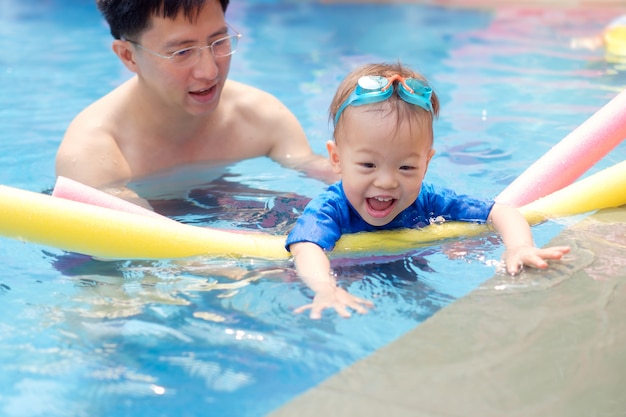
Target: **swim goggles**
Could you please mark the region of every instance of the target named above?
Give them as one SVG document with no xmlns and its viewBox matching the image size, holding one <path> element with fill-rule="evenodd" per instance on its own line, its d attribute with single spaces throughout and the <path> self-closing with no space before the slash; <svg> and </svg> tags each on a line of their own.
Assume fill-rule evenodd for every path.
<svg viewBox="0 0 626 417">
<path fill-rule="evenodd" d="M 391 77 L 375 76 L 364 76 L 359 78 L 356 88 L 344 103 L 340 107 L 335 116 L 334 124 L 336 125 L 342 113 L 348 105 L 357 106 L 385 101 L 393 94 L 394 90 L 393 86 L 396 81 L 398 82 L 395 88 L 400 98 L 406 102 L 416 105 L 432 113 L 433 109 L 431 101 L 432 93 L 432 89 L 422 80 L 414 78 L 404 78 L 397 74 Z"/>
</svg>

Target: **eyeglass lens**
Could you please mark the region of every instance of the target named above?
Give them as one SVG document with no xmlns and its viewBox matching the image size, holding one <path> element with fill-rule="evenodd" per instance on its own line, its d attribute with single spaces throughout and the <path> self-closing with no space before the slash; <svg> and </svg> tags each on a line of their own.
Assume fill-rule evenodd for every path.
<svg viewBox="0 0 626 417">
<path fill-rule="evenodd" d="M 211 45 L 203 46 L 204 47 L 196 46 L 187 48 L 174 52 L 171 56 L 172 61 L 177 64 L 186 65 L 190 65 L 196 63 L 200 58 L 203 50 L 209 49 L 215 58 L 228 56 L 234 53 L 236 49 L 239 36 L 235 35 L 231 35 L 214 41 Z"/>
</svg>

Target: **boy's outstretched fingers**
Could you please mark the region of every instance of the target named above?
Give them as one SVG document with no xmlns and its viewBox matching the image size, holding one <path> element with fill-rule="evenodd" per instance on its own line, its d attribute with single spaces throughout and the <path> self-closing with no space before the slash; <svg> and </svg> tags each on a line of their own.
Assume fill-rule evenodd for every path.
<svg viewBox="0 0 626 417">
<path fill-rule="evenodd" d="M 365 314 L 367 313 L 369 309 L 374 308 L 374 304 L 372 301 L 353 296 L 351 302 L 347 306 L 353 309 L 357 312 L 361 314 Z"/>
<path fill-rule="evenodd" d="M 310 309 L 310 319 L 320 319 L 322 315 L 323 310 L 329 308 L 333 308 L 340 317 L 346 318 L 350 318 L 351 314 L 348 308 L 350 308 L 360 314 L 366 314 L 369 308 L 373 308 L 374 305 L 371 301 L 350 295 L 349 295 L 348 299 L 342 301 L 344 302 L 323 303 L 318 300 L 314 299 L 314 302 L 294 309 L 294 314 L 299 314 Z"/>
<path fill-rule="evenodd" d="M 528 246 L 518 248 L 516 251 L 507 251 L 505 258 L 505 262 L 507 273 L 514 275 L 520 273 L 524 265 L 526 265 L 540 269 L 544 269 L 548 267 L 546 260 L 557 260 L 561 259 L 563 255 L 569 253 L 570 249 L 568 246 L 559 246 L 544 248 L 539 248 Z"/>
<path fill-rule="evenodd" d="M 570 252 L 570 246 L 554 246 L 556 247 L 551 247 L 540 249 L 540 256 L 544 259 L 561 259 L 563 255 L 564 255 Z"/>
<path fill-rule="evenodd" d="M 294 310 L 294 314 L 300 314 L 310 309 L 309 317 L 312 319 L 321 319 L 323 310 L 327 308 L 332 308 L 328 305 L 323 305 L 312 303 L 307 305 L 300 307 Z M 343 313 L 338 311 L 339 314 L 344 317 L 351 317 L 347 310 Z"/>
</svg>

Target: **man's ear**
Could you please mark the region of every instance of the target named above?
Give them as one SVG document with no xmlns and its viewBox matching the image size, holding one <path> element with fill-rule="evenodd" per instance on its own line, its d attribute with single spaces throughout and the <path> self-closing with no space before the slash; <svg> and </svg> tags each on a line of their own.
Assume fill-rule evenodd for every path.
<svg viewBox="0 0 626 417">
<path fill-rule="evenodd" d="M 329 159 L 334 173 L 341 174 L 340 160 L 336 142 L 332 140 L 329 140 L 326 145 L 329 156 Z"/>
<path fill-rule="evenodd" d="M 114 52 L 125 66 L 132 72 L 137 73 L 138 69 L 134 57 L 135 52 L 131 46 L 130 42 L 117 39 L 113 41 L 112 48 Z"/>
</svg>

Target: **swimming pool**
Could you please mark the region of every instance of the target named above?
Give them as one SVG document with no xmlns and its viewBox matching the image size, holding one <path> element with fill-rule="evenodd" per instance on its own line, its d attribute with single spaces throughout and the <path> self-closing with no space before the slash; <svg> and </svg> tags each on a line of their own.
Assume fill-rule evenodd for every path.
<svg viewBox="0 0 626 417">
<path fill-rule="evenodd" d="M 493 276 L 502 249 L 495 239 L 477 238 L 462 242 L 473 250 L 465 256 L 448 244 L 413 250 L 403 256 L 336 260 L 336 270 L 353 292 L 376 300 L 377 308 L 368 315 L 345 320 L 330 316 L 316 323 L 290 312 L 310 295 L 295 278 L 291 264 L 253 259 L 197 259 L 193 262 L 155 261 L 101 262 L 39 246 L 1 238 L 0 307 L 0 411 L 5 416 L 128 415 L 216 415 L 259 416 L 267 414 L 300 393 L 392 341 Z M 323 154 L 329 134 L 326 110 L 338 82 L 352 66 L 369 61 L 400 59 L 429 76 L 443 102 L 442 115 L 435 128 L 437 149 L 427 179 L 480 196 L 494 196 L 547 150 L 625 87 L 626 71 L 618 64 L 605 62 L 602 50 L 572 49 L 572 40 L 594 36 L 616 15 L 612 10 L 500 8 L 497 12 L 445 9 L 432 6 L 402 5 L 334 5 L 308 1 L 254 1 L 232 3 L 228 21 L 245 35 L 231 67 L 232 78 L 262 87 L 279 96 L 300 118 L 316 151 Z M 1 86 L 0 101 L 0 177 L 3 184 L 40 192 L 54 185 L 54 154 L 66 125 L 76 112 L 129 76 L 110 51 L 110 37 L 92 2 L 75 0 L 40 1 L 35 5 L 9 0 L 0 5 Z M 191 224 L 285 232 L 295 217 L 292 210 L 323 189 L 323 183 L 300 177 L 262 158 L 219 169 L 194 167 L 134 184 L 163 213 Z M 534 228 L 537 244 L 542 245 L 576 218 L 550 222 Z M 594 167 L 591 173 L 626 159 L 626 146 L 621 145 Z"/>
</svg>

